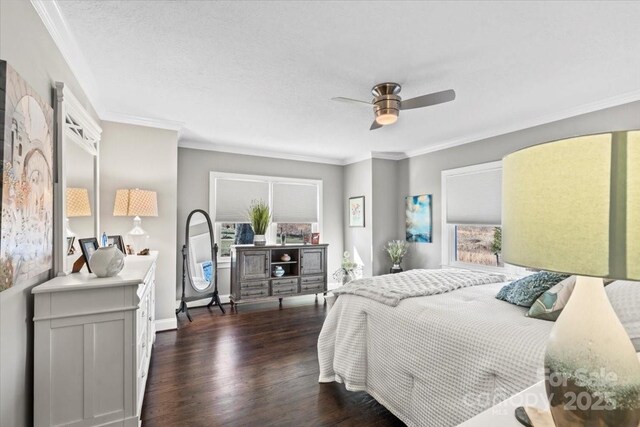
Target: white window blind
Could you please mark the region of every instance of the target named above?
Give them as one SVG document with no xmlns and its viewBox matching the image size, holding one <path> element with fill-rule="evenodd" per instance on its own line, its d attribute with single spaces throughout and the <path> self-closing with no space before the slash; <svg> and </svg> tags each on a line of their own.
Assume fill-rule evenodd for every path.
<svg viewBox="0 0 640 427">
<path fill-rule="evenodd" d="M 277 223 L 314 223 L 318 222 L 318 189 L 317 185 L 310 184 L 288 183 L 277 183 L 273 183 L 273 221 Z"/>
<path fill-rule="evenodd" d="M 261 200 L 268 204 L 269 198 L 269 183 L 264 181 L 245 180 L 217 178 L 215 182 L 215 222 L 248 222 L 248 210 L 253 200 Z"/>
<path fill-rule="evenodd" d="M 493 168 L 493 169 L 449 175 L 445 177 L 446 181 L 446 222 L 452 224 L 501 225 L 502 189 L 502 168 Z"/>
</svg>

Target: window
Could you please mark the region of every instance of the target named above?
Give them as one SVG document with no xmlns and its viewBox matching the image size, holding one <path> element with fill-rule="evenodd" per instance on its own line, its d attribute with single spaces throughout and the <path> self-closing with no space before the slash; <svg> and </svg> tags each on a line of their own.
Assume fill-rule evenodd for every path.
<svg viewBox="0 0 640 427">
<path fill-rule="evenodd" d="M 253 239 L 253 233 L 250 226 L 246 223 L 247 211 L 253 200 L 262 200 L 269 205 L 272 217 L 272 223 L 266 234 L 268 243 L 280 242 L 282 231 L 287 235 L 287 243 L 303 243 L 305 236 L 309 236 L 313 232 L 321 232 L 322 192 L 322 180 L 285 178 L 210 172 L 210 214 L 215 226 L 215 238 L 218 243 L 220 261 L 229 260 L 232 245 L 251 243 Z"/>
<path fill-rule="evenodd" d="M 487 266 L 504 267 L 500 254 L 501 253 L 502 231 L 501 227 L 489 226 L 473 226 L 457 225 L 455 228 L 455 257 L 456 261 L 466 263 Z"/>
<path fill-rule="evenodd" d="M 281 242 L 281 236 L 283 232 L 286 234 L 286 243 L 304 243 L 304 237 L 309 236 L 312 232 L 312 223 L 277 223 L 277 242 Z"/>
<path fill-rule="evenodd" d="M 501 257 L 502 230 L 500 226 L 501 222 L 502 194 L 502 168 L 501 161 L 445 171 L 442 172 L 442 265 L 492 269 L 505 267 Z"/>
</svg>

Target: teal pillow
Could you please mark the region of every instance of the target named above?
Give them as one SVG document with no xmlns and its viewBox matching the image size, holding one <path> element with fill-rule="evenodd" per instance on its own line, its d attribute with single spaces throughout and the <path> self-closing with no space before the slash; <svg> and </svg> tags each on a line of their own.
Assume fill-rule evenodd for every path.
<svg viewBox="0 0 640 427">
<path fill-rule="evenodd" d="M 538 297 L 563 280 L 569 277 L 569 275 L 542 271 L 525 277 L 515 281 L 503 287 L 496 296 L 497 299 L 503 300 L 516 305 L 526 307 L 531 307 Z"/>
</svg>

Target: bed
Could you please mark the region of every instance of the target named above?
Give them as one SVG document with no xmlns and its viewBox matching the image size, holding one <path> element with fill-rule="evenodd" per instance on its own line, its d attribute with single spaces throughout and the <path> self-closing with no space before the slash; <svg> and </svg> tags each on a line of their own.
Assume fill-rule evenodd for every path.
<svg viewBox="0 0 640 427">
<path fill-rule="evenodd" d="M 524 317 L 527 309 L 494 299 L 505 282 L 474 285 L 427 296 L 415 296 L 401 300 L 394 306 L 379 301 L 369 295 L 339 294 L 330 310 L 318 340 L 318 353 L 320 368 L 320 382 L 342 382 L 348 390 L 367 392 L 409 426 L 445 427 L 454 426 L 543 379 L 542 367 L 545 344 L 553 323 Z"/>
</svg>

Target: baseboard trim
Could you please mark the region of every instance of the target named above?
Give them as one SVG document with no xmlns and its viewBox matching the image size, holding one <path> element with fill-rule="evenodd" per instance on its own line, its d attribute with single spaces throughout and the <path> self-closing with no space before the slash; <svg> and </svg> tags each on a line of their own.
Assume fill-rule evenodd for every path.
<svg viewBox="0 0 640 427">
<path fill-rule="evenodd" d="M 156 332 L 159 332 L 169 330 L 173 330 L 177 329 L 177 319 L 174 317 L 170 318 L 164 319 L 159 319 L 155 320 L 155 326 Z"/>
</svg>

